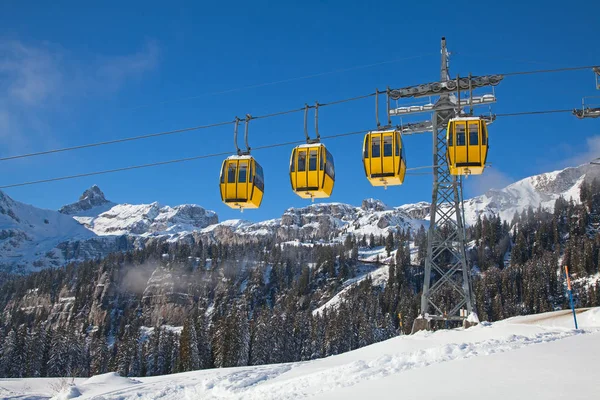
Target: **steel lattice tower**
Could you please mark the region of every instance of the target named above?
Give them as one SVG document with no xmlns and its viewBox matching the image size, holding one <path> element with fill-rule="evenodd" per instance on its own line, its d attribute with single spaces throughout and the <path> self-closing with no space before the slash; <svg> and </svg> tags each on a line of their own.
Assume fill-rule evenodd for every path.
<svg viewBox="0 0 600 400">
<path fill-rule="evenodd" d="M 456 176 L 451 175 L 446 156 L 447 149 L 446 130 L 449 120 L 456 115 L 456 104 L 452 101 L 449 93 L 441 94 L 435 105 L 432 122 L 433 144 L 433 185 L 427 245 L 427 254 L 425 265 L 424 280 L 420 314 L 424 318 L 414 324 L 413 330 L 428 329 L 430 319 L 462 319 L 458 314 L 461 308 L 466 307 L 468 314 L 472 313 L 473 309 L 469 270 L 466 258 L 464 222 L 462 216 L 462 186 Z M 435 300 L 435 295 L 447 286 L 458 294 L 458 302 L 449 309 Z M 442 39 L 441 54 L 441 82 L 449 81 L 448 62 L 448 54 L 444 38 Z M 432 283 L 432 270 L 437 276 Z"/>
<path fill-rule="evenodd" d="M 503 75 L 471 76 L 463 78 L 450 79 L 448 64 L 449 58 L 445 38 L 441 40 L 441 81 L 412 86 L 389 91 L 389 97 L 394 100 L 421 97 L 438 96 L 434 104 L 423 106 L 401 107 L 389 110 L 389 116 L 402 116 L 415 113 L 433 112 L 432 120 L 398 126 L 403 135 L 408 135 L 429 132 L 433 132 L 433 186 L 424 275 L 423 292 L 421 300 L 420 316 L 414 321 L 413 332 L 424 329 L 430 329 L 430 320 L 459 321 L 464 320 L 474 312 L 474 308 L 469 269 L 466 257 L 465 244 L 465 231 L 463 207 L 462 178 L 451 175 L 447 159 L 447 149 L 446 128 L 450 119 L 459 116 L 464 116 L 463 108 L 469 106 L 471 116 L 474 107 L 496 102 L 495 95 L 489 94 L 477 97 L 473 96 L 473 89 L 497 85 L 503 79 Z M 493 122 L 493 116 L 480 118 Z M 461 92 L 469 95 L 461 99 Z M 450 297 L 448 290 L 453 293 Z"/>
</svg>

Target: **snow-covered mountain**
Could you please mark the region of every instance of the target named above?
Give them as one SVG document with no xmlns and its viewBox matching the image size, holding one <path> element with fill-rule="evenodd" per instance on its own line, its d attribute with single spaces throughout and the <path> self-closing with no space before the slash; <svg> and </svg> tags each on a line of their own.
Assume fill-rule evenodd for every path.
<svg viewBox="0 0 600 400">
<path fill-rule="evenodd" d="M 234 242 L 255 241 L 268 235 L 280 242 L 309 240 L 340 241 L 348 234 L 361 235 L 387 235 L 388 231 L 415 229 L 429 224 L 430 204 L 426 202 L 390 207 L 375 199 L 365 199 L 360 207 L 339 203 L 320 203 L 301 208 L 288 208 L 280 218 L 255 223 L 241 220 L 218 221 L 218 215 L 197 205 L 164 206 L 157 203 L 134 205 L 109 202 L 98 186 L 93 186 L 84 192 L 77 202 L 62 207 L 59 211 L 43 210 L 14 201 L 0 191 L 0 270 L 11 272 L 25 272 L 45 267 L 57 266 L 69 261 L 102 256 L 115 251 L 122 251 L 141 246 L 149 239 L 176 241 L 188 240 L 192 237 L 228 243 Z M 465 216 L 468 224 L 474 223 L 478 216 L 498 214 L 510 222 L 516 212 L 521 212 L 529 207 L 552 209 L 558 197 L 579 201 L 579 189 L 585 178 L 598 175 L 597 167 L 588 165 L 541 174 L 523 179 L 502 189 L 493 189 L 480 196 L 465 201 Z"/>
<path fill-rule="evenodd" d="M 25 273 L 48 267 L 56 267 L 68 262 L 100 257 L 116 251 L 125 251 L 142 246 L 148 238 L 157 236 L 177 240 L 179 233 L 195 231 L 219 222 L 215 213 L 195 205 L 183 205 L 174 207 L 162 206 L 157 203 L 141 205 L 116 204 L 107 200 L 100 188 L 94 185 L 83 193 L 77 202 L 64 206 L 58 211 L 40 209 L 15 201 L 0 191 L 0 272 L 17 273 Z"/>
<path fill-rule="evenodd" d="M 465 200 L 464 206 L 466 223 L 470 225 L 474 224 L 478 217 L 497 215 L 510 223 L 516 213 L 520 213 L 531 207 L 535 209 L 541 207 L 552 212 L 555 202 L 559 197 L 576 202 L 580 202 L 579 197 L 580 188 L 585 179 L 591 179 L 595 177 L 600 177 L 600 170 L 597 166 L 584 164 L 578 167 L 571 167 L 564 169 L 532 176 L 520 180 L 501 189 L 490 189 L 485 194 Z M 430 203 L 426 202 L 419 203 L 403 205 L 398 208 L 408 214 L 412 218 L 430 220 Z"/>
<path fill-rule="evenodd" d="M 499 215 L 510 223 L 516 212 L 520 213 L 530 207 L 536 208 L 540 207 L 552 211 L 556 200 L 560 197 L 579 202 L 579 194 L 581 185 L 586 177 L 589 179 L 600 175 L 597 166 L 585 164 L 578 167 L 572 167 L 526 178 L 512 184 L 500 190 L 492 189 L 481 195 L 465 201 L 465 219 L 468 224 L 474 224 L 478 215 Z"/>
<path fill-rule="evenodd" d="M 0 266 L 9 266 L 11 272 L 22 272 L 31 268 L 46 266 L 57 266 L 63 264 L 65 260 L 57 246 L 64 242 L 86 240 L 95 235 L 71 217 L 52 210 L 41 209 L 15 201 L 0 191 Z"/>
<path fill-rule="evenodd" d="M 135 205 L 127 204 L 116 205 L 94 217 L 76 216 L 74 218 L 96 234 L 100 236 L 111 235 L 133 235 L 146 236 L 169 235 L 177 233 L 195 231 L 217 223 L 219 217 L 212 211 L 208 211 L 199 206 L 187 204 L 174 207 L 163 206 L 155 202 L 150 204 Z"/>
<path fill-rule="evenodd" d="M 112 208 L 116 204 L 107 200 L 104 195 L 104 194 L 97 185 L 94 185 L 82 194 L 77 202 L 62 207 L 58 210 L 61 213 L 74 216 L 85 217 L 91 217 L 96 216 Z"/>
<path fill-rule="evenodd" d="M 341 203 L 314 204 L 303 208 L 290 208 L 283 214 L 278 232 L 281 239 L 291 238 L 296 239 L 303 238 L 332 239 L 341 235 L 351 233 L 358 236 L 365 234 L 384 235 L 390 230 L 405 229 L 417 230 L 424 221 L 413 218 L 400 208 L 390 208 L 377 199 L 367 199 L 362 202 L 361 208 Z"/>
</svg>

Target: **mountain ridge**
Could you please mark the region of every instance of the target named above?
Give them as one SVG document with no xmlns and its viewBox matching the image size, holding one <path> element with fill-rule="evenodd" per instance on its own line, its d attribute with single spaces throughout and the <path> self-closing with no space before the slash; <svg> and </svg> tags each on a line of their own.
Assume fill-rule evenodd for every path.
<svg viewBox="0 0 600 400">
<path fill-rule="evenodd" d="M 61 207 L 58 211 L 44 210 L 18 202 L 0 192 L 0 269 L 9 272 L 25 273 L 41 268 L 59 266 L 71 261 L 79 261 L 92 257 L 100 257 L 114 251 L 123 251 L 143 246 L 150 239 L 173 241 L 184 240 L 205 240 L 211 242 L 241 242 L 271 235 L 277 242 L 312 240 L 329 241 L 342 241 L 346 235 L 386 235 L 388 231 L 417 230 L 422 226 L 428 227 L 431 203 L 422 202 L 391 207 L 376 199 L 364 199 L 360 207 L 342 203 L 318 203 L 299 208 L 288 208 L 280 218 L 256 222 L 237 220 L 219 221 L 217 213 L 194 204 L 164 206 L 157 202 L 137 205 L 127 204 L 116 204 L 108 200 L 98 186 L 94 185 L 83 192 L 78 201 Z M 490 189 L 485 194 L 465 200 L 465 217 L 467 224 L 474 224 L 478 217 L 496 215 L 510 222 L 516 212 L 520 213 L 530 207 L 552 209 L 557 198 L 561 197 L 579 202 L 579 189 L 585 178 L 598 176 L 598 170 L 589 164 L 532 176 L 519 180 L 502 189 Z"/>
</svg>

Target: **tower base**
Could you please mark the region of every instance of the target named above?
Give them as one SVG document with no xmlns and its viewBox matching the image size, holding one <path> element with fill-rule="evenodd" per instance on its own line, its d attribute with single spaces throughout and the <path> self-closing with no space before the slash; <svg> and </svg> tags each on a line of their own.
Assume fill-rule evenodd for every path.
<svg viewBox="0 0 600 400">
<path fill-rule="evenodd" d="M 420 317 L 416 318 L 413 323 L 411 334 L 414 334 L 419 331 L 426 330 L 431 330 L 430 320 L 424 318 L 420 316 Z"/>
</svg>

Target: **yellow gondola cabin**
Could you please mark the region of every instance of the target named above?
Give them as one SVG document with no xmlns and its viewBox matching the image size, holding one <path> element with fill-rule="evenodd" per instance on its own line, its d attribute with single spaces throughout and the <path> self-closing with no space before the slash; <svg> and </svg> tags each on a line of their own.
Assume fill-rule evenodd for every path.
<svg viewBox="0 0 600 400">
<path fill-rule="evenodd" d="M 230 156 L 223 162 L 220 179 L 220 193 L 223 202 L 230 207 L 241 210 L 258 208 L 262 202 L 264 191 L 264 179 L 263 170 L 259 163 L 250 155 L 243 155 L 241 156 Z"/>
<path fill-rule="evenodd" d="M 484 170 L 488 151 L 488 134 L 486 122 L 482 118 L 474 117 L 464 117 L 460 118 L 450 119 L 447 130 L 447 159 L 451 175 L 473 175 L 482 174 Z"/>
<path fill-rule="evenodd" d="M 385 131 L 373 131 L 366 134 L 364 139 L 363 150 L 363 162 L 365 173 L 368 179 L 373 186 L 384 186 L 401 185 L 404 181 L 406 170 L 406 161 L 404 149 L 400 132 L 393 130 L 387 130 Z"/>
<path fill-rule="evenodd" d="M 290 179 L 292 188 L 297 195 L 303 198 L 326 198 L 330 196 L 334 187 L 335 177 L 335 171 L 333 157 L 323 144 L 319 143 L 314 143 L 297 146 L 292 153 L 290 163 Z"/>
</svg>

